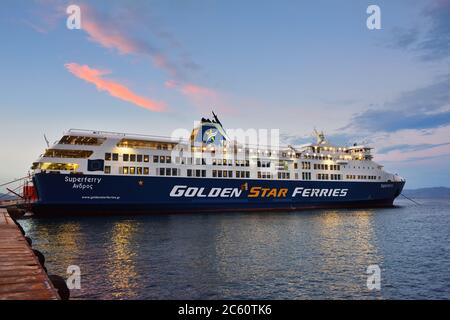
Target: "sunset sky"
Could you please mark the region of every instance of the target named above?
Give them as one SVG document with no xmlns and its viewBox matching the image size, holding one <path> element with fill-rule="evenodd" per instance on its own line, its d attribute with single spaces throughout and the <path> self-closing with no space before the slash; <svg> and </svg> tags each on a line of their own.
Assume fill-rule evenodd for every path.
<svg viewBox="0 0 450 320">
<path fill-rule="evenodd" d="M 346 144 L 365 142 L 374 147 L 375 160 L 385 165 L 387 170 L 405 176 L 408 188 L 450 185 L 450 0 L 366 1 L 362 0 L 324 1 L 255 1 L 221 0 L 99 1 L 5 0 L 0 10 L 0 89 L 1 134 L 3 143 L 0 159 L 0 183 L 26 175 L 32 162 L 46 149 L 44 134 L 52 141 L 58 140 L 66 129 L 77 128 L 162 135 L 169 135 L 176 128 L 192 129 L 193 122 L 215 110 L 226 128 L 280 129 L 284 143 L 299 144 L 309 141 L 314 128 L 324 130 L 331 142 Z M 371 3 L 381 7 L 382 30 L 369 30 L 366 26 L 367 8 Z M 81 7 L 81 30 L 71 30 L 66 27 L 66 9 L 71 3 Z"/>
</svg>

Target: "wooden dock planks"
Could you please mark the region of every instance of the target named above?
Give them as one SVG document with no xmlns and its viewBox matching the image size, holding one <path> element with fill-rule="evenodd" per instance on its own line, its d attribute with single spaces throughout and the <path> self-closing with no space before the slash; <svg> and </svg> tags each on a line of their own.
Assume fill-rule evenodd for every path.
<svg viewBox="0 0 450 320">
<path fill-rule="evenodd" d="M 31 248 L 12 218 L 8 214 L 6 209 L 0 209 L 0 300 L 8 300 L 12 299 L 23 300 L 58 300 L 59 296 Z"/>
</svg>

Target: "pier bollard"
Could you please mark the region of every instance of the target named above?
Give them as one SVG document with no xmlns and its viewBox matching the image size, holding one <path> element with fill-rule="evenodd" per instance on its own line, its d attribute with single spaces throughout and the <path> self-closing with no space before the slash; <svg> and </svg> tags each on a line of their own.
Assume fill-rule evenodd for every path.
<svg viewBox="0 0 450 320">
<path fill-rule="evenodd" d="M 14 219 L 15 220 L 13 220 L 19 229 L 23 236 L 25 236 L 25 232 L 21 225 Z"/>
<path fill-rule="evenodd" d="M 54 287 L 57 291 L 59 296 L 62 300 L 70 300 L 70 291 L 66 283 L 65 279 L 60 276 L 56 275 L 48 275 L 49 280 L 51 281 Z M 37 258 L 44 271 L 48 274 L 47 268 L 45 266 L 45 256 L 38 250 L 32 249 L 33 253 Z M 25 238 L 30 247 L 32 246 L 32 239 L 26 235 L 24 230 L 20 224 L 14 219 L 13 219 L 18 228 Z"/>
<path fill-rule="evenodd" d="M 53 285 L 56 289 L 59 295 L 62 300 L 69 300 L 70 298 L 70 291 L 67 286 L 66 281 L 61 276 L 55 275 L 50 275 L 48 276 Z"/>
<path fill-rule="evenodd" d="M 45 265 L 45 256 L 39 251 L 35 249 L 32 250 L 36 257 L 38 258 L 39 262 L 43 268 Z"/>
<path fill-rule="evenodd" d="M 30 237 L 26 236 L 25 237 L 25 238 L 30 247 L 32 246 L 32 239 Z"/>
</svg>

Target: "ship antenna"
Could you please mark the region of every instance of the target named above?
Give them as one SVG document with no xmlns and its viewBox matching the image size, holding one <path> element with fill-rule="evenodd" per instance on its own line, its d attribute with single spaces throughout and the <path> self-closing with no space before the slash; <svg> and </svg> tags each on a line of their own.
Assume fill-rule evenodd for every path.
<svg viewBox="0 0 450 320">
<path fill-rule="evenodd" d="M 215 121 L 216 121 L 216 123 L 220 124 L 222 127 L 222 125 L 216 114 L 215 115 L 214 111 L 212 111 L 213 116 Z"/>
<path fill-rule="evenodd" d="M 49 142 L 45 134 L 43 136 L 46 143 L 48 149 L 50 147 Z"/>
</svg>

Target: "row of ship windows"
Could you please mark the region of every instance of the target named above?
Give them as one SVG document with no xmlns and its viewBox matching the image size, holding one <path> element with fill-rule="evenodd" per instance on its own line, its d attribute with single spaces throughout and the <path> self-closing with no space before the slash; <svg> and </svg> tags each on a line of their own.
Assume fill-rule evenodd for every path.
<svg viewBox="0 0 450 320">
<path fill-rule="evenodd" d="M 342 176 L 339 174 L 319 174 L 321 173 L 317 174 L 317 180 L 342 180 Z"/>
<path fill-rule="evenodd" d="M 119 174 L 145 175 L 149 175 L 150 171 L 148 167 L 131 167 L 126 166 L 122 167 L 119 167 Z M 161 176 L 181 176 L 181 170 L 178 168 L 158 168 L 154 171 Z M 233 170 L 212 170 L 212 177 L 227 178 L 233 178 Z M 342 180 L 342 175 L 338 174 L 322 174 L 320 173 L 316 175 L 317 180 Z M 196 169 L 187 169 L 186 174 L 189 177 L 206 177 L 206 170 Z M 378 180 L 377 176 L 355 175 L 346 175 L 346 179 L 351 180 Z M 273 173 L 258 171 L 257 174 L 257 179 L 273 179 L 274 177 Z M 235 178 L 250 178 L 250 171 L 235 171 Z M 278 172 L 278 179 L 290 179 L 290 172 Z M 311 172 L 302 172 L 302 180 L 311 180 Z M 111 174 L 111 166 L 104 166 L 104 174 Z M 295 180 L 299 177 L 298 173 L 295 173 Z M 382 176 L 378 176 L 379 180 Z"/>
<path fill-rule="evenodd" d="M 128 161 L 133 162 L 149 162 L 149 157 L 148 155 L 136 154 L 123 154 L 122 157 L 123 161 L 128 162 Z M 119 161 L 119 154 L 117 153 L 105 153 L 105 160 L 108 161 Z"/>
<path fill-rule="evenodd" d="M 231 170 L 212 170 L 212 177 L 217 177 L 222 178 L 220 177 L 227 178 L 232 178 L 233 176 L 233 171 Z M 250 178 L 250 172 L 248 171 L 237 171 L 235 172 L 236 178 Z"/>
<path fill-rule="evenodd" d="M 206 165 L 206 160 L 207 159 L 203 158 L 176 157 L 175 162 L 177 164 L 185 164 Z M 123 154 L 122 158 L 124 162 L 149 162 L 149 155 L 133 154 Z M 172 156 L 163 156 L 153 155 L 153 163 L 172 163 Z M 226 165 L 230 166 L 234 164 L 232 159 L 212 159 L 212 165 Z M 105 153 L 105 161 L 119 161 L 119 153 Z M 250 166 L 250 160 L 236 160 L 235 163 L 236 166 Z"/>
<path fill-rule="evenodd" d="M 196 158 L 176 157 L 175 163 L 180 164 L 185 164 L 206 165 L 206 158 Z M 128 162 L 149 162 L 149 155 L 133 154 L 123 154 L 123 161 Z M 340 170 L 340 165 L 314 164 L 314 170 Z M 153 155 L 153 163 L 172 163 L 172 156 L 163 156 Z M 212 165 L 224 165 L 233 166 L 233 159 L 212 159 Z M 115 153 L 105 153 L 105 160 L 110 161 L 118 161 L 119 154 Z M 235 166 L 243 166 L 250 167 L 250 160 L 235 160 Z M 270 161 L 265 161 L 257 160 L 257 167 L 261 167 L 266 168 L 270 167 Z M 301 162 L 302 168 L 304 170 L 311 170 L 311 162 Z M 298 163 L 294 163 L 294 169 L 298 169 Z"/>
<path fill-rule="evenodd" d="M 340 170 L 340 165 L 335 165 L 319 164 L 314 164 L 314 169 L 317 170 Z"/>
<path fill-rule="evenodd" d="M 377 176 L 373 176 L 359 175 L 346 175 L 346 179 L 351 180 L 377 180 Z M 379 181 L 381 178 L 381 176 L 378 176 Z"/>
</svg>

